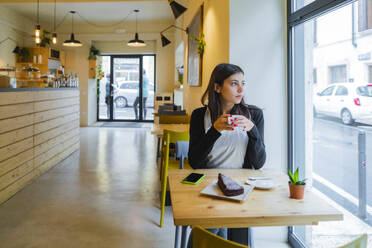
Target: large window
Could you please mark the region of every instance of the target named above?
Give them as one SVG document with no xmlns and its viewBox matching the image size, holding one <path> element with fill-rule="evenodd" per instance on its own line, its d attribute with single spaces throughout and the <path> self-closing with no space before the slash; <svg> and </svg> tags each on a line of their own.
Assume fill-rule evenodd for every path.
<svg viewBox="0 0 372 248">
<path fill-rule="evenodd" d="M 294 8 L 299 1 L 291 0 L 289 8 L 296 11 L 288 15 L 288 44 L 289 111 L 289 151 L 289 169 L 300 168 L 303 177 L 307 178 L 307 186 L 344 213 L 344 221 L 322 222 L 313 226 L 295 226 L 289 228 L 289 240 L 294 247 L 337 247 L 342 245 L 364 233 L 372 234 L 372 180 L 365 180 L 372 177 L 372 171 L 365 165 L 372 164 L 372 123 L 371 70 L 372 32 L 364 31 L 372 27 L 368 23 L 372 18 L 371 0 L 347 1 L 330 1 L 326 0 L 304 1 L 302 8 Z M 366 21 L 365 28 L 361 29 L 361 19 Z"/>
<path fill-rule="evenodd" d="M 330 66 L 329 69 L 329 73 L 330 83 L 346 82 L 347 80 L 346 65 L 339 65 L 335 66 Z"/>
</svg>

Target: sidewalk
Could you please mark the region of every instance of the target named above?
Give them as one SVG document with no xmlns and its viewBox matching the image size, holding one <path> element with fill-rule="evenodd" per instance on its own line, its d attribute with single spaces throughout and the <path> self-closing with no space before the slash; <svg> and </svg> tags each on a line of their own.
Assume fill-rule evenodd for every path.
<svg viewBox="0 0 372 248">
<path fill-rule="evenodd" d="M 347 243 L 365 233 L 369 234 L 368 235 L 368 247 L 372 247 L 372 227 L 367 224 L 346 210 L 319 191 L 313 188 L 314 192 L 316 192 L 321 197 L 325 199 L 334 207 L 340 211 L 344 214 L 344 221 L 328 222 L 320 222 L 319 225 L 312 226 L 312 242 L 311 247 L 321 248 L 325 248 L 338 247 Z"/>
</svg>

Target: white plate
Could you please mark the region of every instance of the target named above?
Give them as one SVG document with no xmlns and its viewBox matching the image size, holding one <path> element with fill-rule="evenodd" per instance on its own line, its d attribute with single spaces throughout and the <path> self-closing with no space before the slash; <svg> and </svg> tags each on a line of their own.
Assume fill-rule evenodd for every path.
<svg viewBox="0 0 372 248">
<path fill-rule="evenodd" d="M 250 179 L 246 180 L 246 183 L 253 186 L 258 189 L 270 189 L 274 187 L 275 186 L 274 181 L 270 179 L 260 180 L 248 180 Z"/>
<path fill-rule="evenodd" d="M 217 181 L 214 182 L 210 184 L 200 192 L 201 194 L 213 196 L 224 199 L 232 200 L 241 201 L 245 200 L 246 198 L 253 189 L 255 187 L 251 185 L 242 185 L 244 188 L 244 193 L 240 195 L 236 196 L 225 196 L 218 186 Z"/>
</svg>

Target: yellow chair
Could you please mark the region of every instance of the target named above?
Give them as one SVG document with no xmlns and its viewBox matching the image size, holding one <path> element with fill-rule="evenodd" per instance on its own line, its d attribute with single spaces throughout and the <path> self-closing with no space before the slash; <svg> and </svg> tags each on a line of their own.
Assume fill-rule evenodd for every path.
<svg viewBox="0 0 372 248">
<path fill-rule="evenodd" d="M 338 248 L 367 248 L 368 235 L 367 234 L 363 234 L 363 235 L 347 244 L 340 247 Z"/>
<path fill-rule="evenodd" d="M 186 124 L 190 123 L 190 116 L 188 115 L 159 115 L 159 124 Z"/>
<path fill-rule="evenodd" d="M 198 226 L 194 226 L 192 230 L 193 230 L 192 236 L 193 242 L 193 248 L 207 248 L 211 247 L 216 248 L 249 248 L 249 246 L 242 245 L 235 242 L 224 239 L 223 238 L 212 233 Z"/>
<path fill-rule="evenodd" d="M 183 164 L 182 155 L 179 161 L 175 160 L 169 160 L 169 147 L 170 143 L 175 143 L 178 141 L 189 141 L 189 132 L 177 132 L 166 130 L 164 130 L 163 139 L 162 153 L 161 170 L 160 172 L 161 176 L 161 209 L 160 228 L 163 224 L 166 193 L 167 185 L 168 169 L 179 169 L 182 162 Z M 185 169 L 192 169 L 188 163 L 185 163 L 184 166 Z"/>
</svg>

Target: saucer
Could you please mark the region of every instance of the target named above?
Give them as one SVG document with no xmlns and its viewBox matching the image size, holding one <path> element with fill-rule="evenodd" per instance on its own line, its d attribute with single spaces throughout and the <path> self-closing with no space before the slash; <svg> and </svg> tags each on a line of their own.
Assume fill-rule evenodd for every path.
<svg viewBox="0 0 372 248">
<path fill-rule="evenodd" d="M 247 179 L 245 183 L 253 186 L 258 189 L 270 189 L 275 187 L 275 185 L 274 181 L 270 179 L 262 180 L 251 180 Z"/>
</svg>

